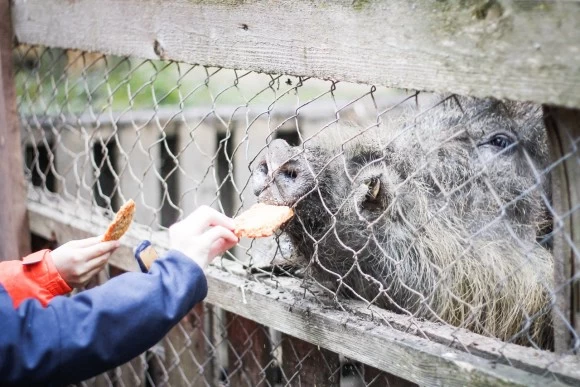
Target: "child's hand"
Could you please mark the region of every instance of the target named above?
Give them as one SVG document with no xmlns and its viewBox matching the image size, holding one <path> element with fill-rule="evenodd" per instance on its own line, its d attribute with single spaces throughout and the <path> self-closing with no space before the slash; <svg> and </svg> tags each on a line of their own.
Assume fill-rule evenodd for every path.
<svg viewBox="0 0 580 387">
<path fill-rule="evenodd" d="M 194 260 L 200 267 L 205 268 L 216 257 L 236 245 L 239 241 L 237 236 L 233 233 L 234 227 L 233 219 L 207 206 L 201 206 L 184 220 L 173 225 L 169 228 L 170 242 L 171 248 L 180 251 Z"/>
<path fill-rule="evenodd" d="M 101 242 L 101 237 L 91 238 L 71 241 L 64 244 L 51 252 L 51 256 L 58 271 L 61 276 L 67 283 L 71 287 L 82 287 L 96 274 L 103 268 L 112 252 L 120 245 L 118 241 Z"/>
</svg>

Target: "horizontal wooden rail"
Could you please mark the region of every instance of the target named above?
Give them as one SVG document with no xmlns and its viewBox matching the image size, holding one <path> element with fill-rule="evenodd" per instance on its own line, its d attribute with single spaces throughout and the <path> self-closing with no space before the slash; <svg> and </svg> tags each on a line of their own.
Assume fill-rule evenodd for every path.
<svg viewBox="0 0 580 387">
<path fill-rule="evenodd" d="M 390 1 L 314 0 L 243 1 L 223 0 L 201 1 L 179 0 L 12 0 L 13 20 L 17 42 L 155 59 L 167 59 L 230 68 L 315 77 L 412 89 L 526 100 L 580 108 L 580 30 L 577 23 L 580 18 L 580 7 L 576 1 L 471 0 L 429 1 L 394 0 Z"/>
<path fill-rule="evenodd" d="M 238 105 L 222 105 L 218 106 L 204 105 L 199 105 L 194 108 L 179 109 L 179 106 L 153 109 L 144 109 L 125 111 L 104 111 L 96 116 L 92 113 L 85 113 L 79 116 L 69 115 L 58 115 L 40 114 L 21 116 L 23 123 L 32 126 L 40 125 L 45 126 L 60 126 L 64 125 L 77 126 L 98 127 L 102 125 L 116 125 L 120 126 L 149 124 L 158 122 L 161 127 L 173 122 L 185 122 L 194 125 L 204 120 L 209 120 L 220 117 L 226 120 L 247 118 L 250 123 L 256 119 L 269 117 L 284 118 L 299 116 L 309 120 L 324 120 L 329 121 L 336 117 L 337 108 L 335 104 L 327 103 L 318 103 L 315 110 L 311 109 L 306 113 L 302 113 L 301 109 L 287 105 L 273 107 L 269 104 L 244 106 Z M 403 106 L 410 105 L 409 101 L 403 104 L 404 97 L 393 97 L 388 100 L 382 100 L 383 104 L 399 105 Z"/>
<path fill-rule="evenodd" d="M 282 332 L 422 385 L 559 385 L 563 383 L 574 385 L 580 384 L 580 357 L 566 356 L 505 343 L 452 327 L 413 319 L 377 308 L 369 308 L 359 302 L 345 300 L 343 305 L 353 312 L 344 312 L 321 305 L 324 295 L 312 296 L 301 287 L 301 281 L 288 278 L 278 278 L 274 284 L 270 280 L 254 281 L 233 272 L 212 268 L 208 274 L 210 292 L 207 301 L 224 309 Z M 56 238 L 60 243 L 101 233 L 107 223 L 107 218 L 97 209 L 83 208 L 32 189 L 28 203 L 31 231 L 47 238 Z M 137 270 L 131 248 L 141 239 L 151 239 L 162 252 L 168 245 L 166 232 L 152 232 L 134 225 L 129 235 L 123 238 L 123 245 L 111 258 L 111 264 L 126 270 Z"/>
</svg>

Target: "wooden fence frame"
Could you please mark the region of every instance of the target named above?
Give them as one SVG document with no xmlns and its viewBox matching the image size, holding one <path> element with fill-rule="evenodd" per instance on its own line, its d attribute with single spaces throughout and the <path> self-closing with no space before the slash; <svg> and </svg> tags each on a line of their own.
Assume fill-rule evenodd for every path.
<svg viewBox="0 0 580 387">
<path fill-rule="evenodd" d="M 19 144 L 11 63 L 11 37 L 9 4 L 16 42 L 154 59 L 168 59 L 197 64 L 383 85 L 393 87 L 533 101 L 547 105 L 553 147 L 561 146 L 556 158 L 574 150 L 564 140 L 578 134 L 578 111 L 562 107 L 580 108 L 580 73 L 576 64 L 580 62 L 580 30 L 574 27 L 580 17 L 580 8 L 576 1 L 454 1 L 425 3 L 400 0 L 388 2 L 283 0 L 276 2 L 217 0 L 208 1 L 102 0 L 1 0 L 0 73 L 3 89 L 0 101 L 0 176 L 18 189 L 23 183 L 18 152 L 2 152 Z M 499 354 L 488 339 L 475 335 L 487 345 L 469 350 L 453 348 L 455 340 L 445 327 L 425 326 L 430 340 L 379 326 L 365 331 L 365 348 L 356 350 L 362 339 L 359 328 L 349 325 L 347 315 L 317 308 L 314 301 L 298 296 L 298 290 L 276 298 L 257 285 L 246 292 L 247 305 L 234 298 L 243 287 L 238 278 L 214 269 L 208 274 L 211 290 L 208 301 L 227 310 L 312 343 L 421 384 L 445 384 L 454 385 L 495 383 L 522 385 L 578 383 L 580 363 L 576 356 L 563 356 L 505 344 Z M 31 231 L 46 236 L 58 235 L 61 242 L 87 234 L 95 227 L 75 218 L 63 218 L 47 200 L 28 203 Z M 560 232 L 555 238 L 555 250 L 563 261 L 556 280 L 562 283 L 578 275 L 577 253 L 571 247 L 580 245 L 578 211 L 558 223 Z M 18 224 L 25 224 L 24 198 L 0 187 L 1 227 L 14 232 L 4 237 L 13 245 L 20 240 L 20 253 L 27 251 L 27 233 Z M 571 162 L 558 166 L 554 181 L 555 213 L 565 214 L 578 205 L 578 165 Z M 578 329 L 577 292 L 558 296 L 558 304 Z M 116 255 L 116 265 L 133 271 L 129 250 Z M 565 329 L 557 340 L 557 349 L 565 352 L 571 337 Z M 3 246 L 1 258 L 11 257 L 17 250 Z M 126 24 L 127 15 L 135 15 L 136 23 Z M 541 377 L 547 369 L 557 380 Z M 271 313 L 263 313 L 264 304 L 272 307 Z M 340 31 L 351 31 L 348 42 Z M 156 235 L 161 246 L 166 235 Z"/>
<path fill-rule="evenodd" d="M 30 251 L 30 241 L 26 208 L 26 184 L 22 167 L 22 153 L 20 149 L 20 130 L 16 104 L 16 94 L 13 76 L 13 35 L 9 0 L 0 0 L 0 139 L 0 261 L 16 259 L 24 255 Z"/>
</svg>

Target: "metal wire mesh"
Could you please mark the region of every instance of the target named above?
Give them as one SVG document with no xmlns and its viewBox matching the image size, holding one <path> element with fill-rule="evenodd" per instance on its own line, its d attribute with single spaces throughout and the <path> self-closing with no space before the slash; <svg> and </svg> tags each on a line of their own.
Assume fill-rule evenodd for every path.
<svg viewBox="0 0 580 387">
<path fill-rule="evenodd" d="M 554 309 L 554 300 L 560 293 L 577 289 L 576 276 L 554 285 L 553 236 L 563 228 L 552 229 L 552 218 L 573 216 L 579 204 L 568 214 L 557 214 L 552 206 L 550 172 L 565 160 L 580 160 L 579 138 L 571 138 L 568 153 L 556 161 L 551 158 L 541 107 L 530 104 L 479 100 L 452 95 L 442 96 L 282 75 L 261 74 L 163 61 L 142 60 L 20 45 L 15 53 L 17 87 L 27 174 L 33 188 L 29 201 L 40 195 L 59 198 L 75 209 L 115 209 L 129 197 L 137 201 L 136 221 L 149 232 L 162 230 L 203 203 L 235 216 L 257 202 L 292 206 L 296 216 L 273 238 L 243 241 L 220 261 L 219 267 L 243 273 L 252 281 L 282 283 L 280 277 L 296 278 L 306 292 L 316 292 L 334 307 L 355 315 L 372 307 L 410 317 L 397 323 L 384 316 L 381 323 L 440 342 L 439 335 L 423 331 L 421 321 L 430 321 L 448 329 L 451 345 L 470 351 L 477 343 L 461 341 L 466 330 L 488 337 L 500 348 L 512 343 L 552 351 L 554 319 L 572 337 L 571 354 L 580 344 L 571 315 Z M 206 304 L 195 309 L 162 342 L 134 361 L 83 385 L 381 385 L 394 382 L 394 377 Z M 577 245 L 566 239 L 577 261 L 580 257 Z"/>
</svg>

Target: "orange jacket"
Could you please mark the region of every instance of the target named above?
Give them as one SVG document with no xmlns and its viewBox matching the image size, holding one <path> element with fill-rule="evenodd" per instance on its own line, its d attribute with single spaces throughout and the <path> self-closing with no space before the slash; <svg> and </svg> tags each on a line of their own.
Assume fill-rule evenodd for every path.
<svg viewBox="0 0 580 387">
<path fill-rule="evenodd" d="M 68 293 L 72 290 L 60 275 L 57 270 L 51 257 L 50 250 L 42 250 L 24 257 L 21 261 L 17 260 L 0 262 L 0 283 L 11 297 L 15 309 L 23 301 L 28 298 L 35 298 L 45 307 L 54 296 Z"/>
</svg>

